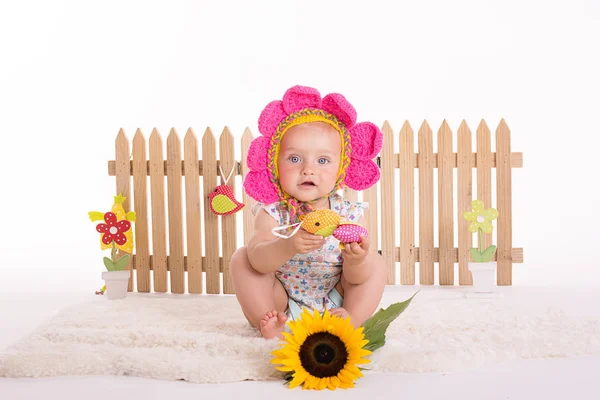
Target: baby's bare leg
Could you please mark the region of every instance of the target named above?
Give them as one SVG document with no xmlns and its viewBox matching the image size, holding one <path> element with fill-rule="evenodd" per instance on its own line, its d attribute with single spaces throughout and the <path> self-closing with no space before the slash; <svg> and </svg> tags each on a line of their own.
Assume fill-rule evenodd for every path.
<svg viewBox="0 0 600 400">
<path fill-rule="evenodd" d="M 376 253 L 370 253 L 367 257 L 366 263 L 373 266 L 373 271 L 370 277 L 364 282 L 360 284 L 352 284 L 347 281 L 342 274 L 341 279 L 336 288 L 343 297 L 343 308 L 350 316 L 350 320 L 354 327 L 358 327 L 373 315 L 380 303 L 387 280 L 387 272 L 383 257 Z"/>
<path fill-rule="evenodd" d="M 252 267 L 248 259 L 246 247 L 242 247 L 232 255 L 230 266 L 232 281 L 237 299 L 241 306 L 243 312 L 248 320 L 255 328 L 260 330 L 264 338 L 279 336 L 283 330 L 286 319 L 285 312 L 288 300 L 286 291 L 273 273 L 261 274 Z"/>
</svg>

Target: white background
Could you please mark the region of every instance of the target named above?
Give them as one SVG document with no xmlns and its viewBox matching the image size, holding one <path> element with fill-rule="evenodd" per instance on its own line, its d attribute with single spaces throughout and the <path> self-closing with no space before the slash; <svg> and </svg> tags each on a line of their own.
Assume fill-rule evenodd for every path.
<svg viewBox="0 0 600 400">
<path fill-rule="evenodd" d="M 514 285 L 600 284 L 598 165 L 600 90 L 600 1 L 447 1 L 391 2 L 393 1 L 104 1 L 0 2 L 0 211 L 0 292 L 25 291 L 97 290 L 101 285 L 102 257 L 94 227 L 86 212 L 108 210 L 113 201 L 115 178 L 107 176 L 107 161 L 114 158 L 114 139 L 121 126 L 130 139 L 139 127 L 147 137 L 155 126 L 165 139 L 172 126 L 183 136 L 191 126 L 199 139 L 209 125 L 217 136 L 226 125 L 239 138 L 247 125 L 257 135 L 256 120 L 264 105 L 295 84 L 314 86 L 323 94 L 340 91 L 357 107 L 360 122 L 367 119 L 381 126 L 386 119 L 397 132 L 407 119 L 416 131 L 425 118 L 435 133 L 445 118 L 455 132 L 463 118 L 474 131 L 483 117 L 493 132 L 501 118 L 505 118 L 512 132 L 512 151 L 524 153 L 524 168 L 513 171 L 513 246 L 525 248 L 525 264 L 514 264 Z"/>
</svg>

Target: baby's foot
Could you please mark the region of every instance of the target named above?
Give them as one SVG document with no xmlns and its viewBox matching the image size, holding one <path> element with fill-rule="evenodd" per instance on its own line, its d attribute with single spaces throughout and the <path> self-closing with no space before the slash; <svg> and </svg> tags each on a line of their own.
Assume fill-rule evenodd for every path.
<svg viewBox="0 0 600 400">
<path fill-rule="evenodd" d="M 285 323 L 287 320 L 287 314 L 273 310 L 266 313 L 265 317 L 260 321 L 260 332 L 264 338 L 269 339 L 276 337 L 281 338 L 283 337 L 282 333 L 285 328 Z"/>
</svg>

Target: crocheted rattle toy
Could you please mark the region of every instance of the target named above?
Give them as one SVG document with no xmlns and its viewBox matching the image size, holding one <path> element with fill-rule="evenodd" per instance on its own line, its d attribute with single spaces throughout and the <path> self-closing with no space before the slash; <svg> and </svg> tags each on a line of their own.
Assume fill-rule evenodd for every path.
<svg viewBox="0 0 600 400">
<path fill-rule="evenodd" d="M 278 230 L 286 229 L 290 226 L 277 227 L 272 230 L 273 234 L 279 237 L 288 238 L 292 236 L 301 228 L 313 234 L 325 237 L 332 236 L 340 241 L 340 248 L 344 249 L 344 243 L 361 242 L 361 235 L 368 238 L 368 232 L 366 228 L 357 223 L 345 220 L 335 211 L 328 209 L 318 209 L 300 217 L 301 221 L 293 232 L 288 237 L 277 233 Z"/>
</svg>

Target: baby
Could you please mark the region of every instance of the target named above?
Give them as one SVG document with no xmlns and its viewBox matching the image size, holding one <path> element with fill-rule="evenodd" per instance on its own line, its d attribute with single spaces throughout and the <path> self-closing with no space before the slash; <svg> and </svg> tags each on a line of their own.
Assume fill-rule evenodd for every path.
<svg viewBox="0 0 600 400">
<path fill-rule="evenodd" d="M 253 140 L 247 155 L 247 163 L 250 170 L 244 181 L 244 191 L 259 202 L 255 220 L 255 232 L 246 246 L 236 250 L 231 259 L 230 270 L 237 298 L 244 314 L 252 326 L 259 330 L 264 338 L 282 337 L 287 318 L 298 319 L 302 308 L 315 309 L 349 319 L 356 328 L 372 315 L 379 304 L 385 287 L 387 274 L 383 259 L 377 252 L 372 250 L 369 238 L 362 236 L 360 242 L 346 244 L 342 250 L 337 239 L 332 236 L 325 238 L 310 233 L 300 228 L 294 235 L 289 233 L 305 214 L 315 209 L 331 209 L 350 221 L 366 226 L 362 203 L 351 204 L 336 192 L 346 186 L 356 190 L 364 190 L 377 182 L 380 176 L 378 166 L 372 160 L 382 147 L 382 132 L 370 122 L 356 123 L 356 112 L 350 103 L 340 94 L 330 94 L 322 98 L 316 89 L 297 85 L 287 90 L 282 100 L 273 101 L 266 106 L 259 119 L 259 130 L 262 135 Z M 289 227 L 286 238 L 274 235 L 273 229 L 284 230 Z"/>
</svg>

